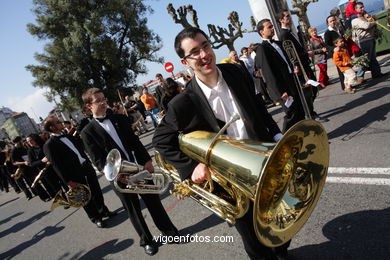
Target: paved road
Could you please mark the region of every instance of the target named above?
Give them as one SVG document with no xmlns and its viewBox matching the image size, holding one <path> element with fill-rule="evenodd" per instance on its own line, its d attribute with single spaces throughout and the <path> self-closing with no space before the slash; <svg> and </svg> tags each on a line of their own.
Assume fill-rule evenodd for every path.
<svg viewBox="0 0 390 260">
<path fill-rule="evenodd" d="M 324 116 L 329 117 L 330 121 L 323 124 L 329 134 L 331 153 L 329 177 L 318 205 L 308 222 L 293 240 L 290 249 L 290 259 L 388 259 L 390 252 L 389 242 L 390 238 L 390 140 L 389 97 L 390 92 L 389 75 L 383 78 L 369 81 L 358 89 L 355 95 L 343 94 L 338 83 L 333 84 L 320 92 L 315 104 L 317 112 Z M 111 210 L 115 210 L 120 214 L 108 222 L 108 228 L 99 229 L 89 222 L 83 211 L 79 209 L 57 209 L 53 212 L 49 212 L 50 204 L 41 202 L 37 197 L 27 202 L 24 197 L 13 192 L 0 194 L 0 259 L 152 259 L 247 259 L 241 240 L 235 229 L 190 199 L 179 201 L 167 194 L 162 195 L 163 203 L 172 219 L 183 235 L 187 234 L 232 239 L 233 242 L 216 243 L 194 242 L 177 245 L 162 245 L 157 255 L 150 257 L 144 254 L 143 249 L 138 246 L 139 241 L 118 200 L 102 176 L 100 179 L 107 204 Z M 380 59 L 384 73 L 390 71 L 389 63 L 390 56 L 382 56 Z M 143 212 L 153 234 L 160 235 L 152 222 L 148 211 Z M 280 125 L 283 117 L 279 108 L 272 108 L 271 112 Z M 152 132 L 142 136 L 143 143 L 150 149 Z M 330 75 L 334 78 L 336 74 L 333 65 L 330 69 Z"/>
</svg>

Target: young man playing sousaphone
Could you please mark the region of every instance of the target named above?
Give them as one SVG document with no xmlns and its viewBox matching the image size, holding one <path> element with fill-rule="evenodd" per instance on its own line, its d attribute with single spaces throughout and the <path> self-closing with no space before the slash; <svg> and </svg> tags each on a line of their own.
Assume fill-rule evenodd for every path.
<svg viewBox="0 0 390 260">
<path fill-rule="evenodd" d="M 60 120 L 57 117 L 53 116 L 46 119 L 44 123 L 44 127 L 45 131 L 50 132 L 52 137 L 44 144 L 43 150 L 46 157 L 50 162 L 57 174 L 70 190 L 77 188 L 81 184 L 88 185 L 91 192 L 91 199 L 88 204 L 83 207 L 91 221 L 96 224 L 98 228 L 103 228 L 105 225 L 102 218 L 115 216 L 116 214 L 109 211 L 104 202 L 104 200 L 100 185 L 97 178 L 96 173 L 84 151 L 84 147 L 80 139 L 66 134 L 62 134 L 64 126 Z"/>
<path fill-rule="evenodd" d="M 106 115 L 107 106 L 107 102 L 102 90 L 95 88 L 90 88 L 81 96 L 86 107 L 91 110 L 94 117 L 81 133 L 82 139 L 85 145 L 86 150 L 90 156 L 94 164 L 99 170 L 103 170 L 106 163 L 106 159 L 109 152 L 114 148 L 119 150 L 123 159 L 132 162 L 136 162 L 151 173 L 153 173 L 154 169 L 151 158 L 147 151 L 138 138 L 133 132 L 131 126 L 131 122 L 127 116 L 116 114 Z M 159 250 L 151 234 L 142 214 L 138 194 L 126 193 L 119 192 L 111 180 L 111 185 L 125 208 L 134 227 L 140 238 L 140 246 L 144 247 L 145 253 L 149 255 L 153 255 Z M 159 195 L 153 194 L 139 194 L 149 211 L 154 222 L 163 235 L 168 236 L 175 236 L 179 233 L 176 228 L 172 223 L 161 202 Z"/>
<path fill-rule="evenodd" d="M 278 126 L 266 109 L 264 103 L 259 95 L 255 95 L 255 90 L 253 81 L 248 73 L 244 73 L 242 69 L 233 64 L 224 64 L 216 65 L 216 57 L 206 34 L 198 28 L 187 28 L 180 32 L 175 38 L 175 49 L 180 58 L 183 65 L 194 70 L 195 76 L 187 85 L 185 90 L 170 101 L 168 111 L 157 128 L 153 140 L 153 145 L 160 154 L 179 171 L 182 180 L 190 179 L 195 183 L 200 183 L 207 179 L 208 171 L 207 166 L 192 159 L 180 150 L 178 138 L 180 132 L 185 134 L 198 130 L 213 132 L 218 132 L 224 123 L 229 121 L 234 114 L 239 114 L 241 118 L 227 128 L 227 135 L 240 139 L 262 140 L 271 142 L 278 141 L 282 135 Z M 281 246 L 274 248 L 270 248 L 260 243 L 253 227 L 253 203 L 250 204 L 249 210 L 243 217 L 236 219 L 236 227 L 242 238 L 246 252 L 251 259 L 285 259 L 290 241 Z"/>
</svg>

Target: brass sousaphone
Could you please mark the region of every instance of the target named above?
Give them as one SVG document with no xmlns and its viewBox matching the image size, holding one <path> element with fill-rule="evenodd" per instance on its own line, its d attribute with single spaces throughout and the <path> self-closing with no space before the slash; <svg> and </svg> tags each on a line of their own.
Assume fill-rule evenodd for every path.
<svg viewBox="0 0 390 260">
<path fill-rule="evenodd" d="M 316 206 L 326 179 L 329 161 L 329 148 L 327 135 L 322 125 L 313 120 L 303 120 L 289 129 L 277 143 L 271 143 L 248 140 L 240 140 L 219 134 L 226 130 L 225 126 L 218 134 L 204 131 L 198 131 L 179 135 L 180 150 L 196 161 L 206 164 L 212 174 L 205 184 L 195 184 L 189 180 L 181 181 L 178 171 L 157 153 L 155 158 L 160 169 L 173 180 L 174 187 L 171 193 L 180 198 L 189 196 L 230 223 L 235 223 L 235 219 L 242 217 L 247 211 L 249 207 L 249 201 L 253 201 L 253 219 L 254 227 L 258 240 L 263 244 L 270 247 L 280 246 L 290 240 L 303 226 Z M 214 181 L 218 185 L 213 185 Z"/>
</svg>

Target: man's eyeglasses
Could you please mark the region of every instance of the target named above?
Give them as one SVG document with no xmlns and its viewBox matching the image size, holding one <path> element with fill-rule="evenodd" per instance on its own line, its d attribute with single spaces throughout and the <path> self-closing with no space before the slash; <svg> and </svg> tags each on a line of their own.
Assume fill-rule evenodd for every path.
<svg viewBox="0 0 390 260">
<path fill-rule="evenodd" d="M 211 50 L 211 43 L 209 42 L 205 42 L 201 48 L 193 50 L 187 55 L 182 58 L 183 59 L 191 58 L 195 59 L 199 58 L 202 50 L 205 52 L 207 52 Z"/>
<path fill-rule="evenodd" d="M 102 98 L 104 99 L 98 99 L 94 101 L 91 102 L 91 104 L 97 104 L 106 103 L 107 102 L 107 98 Z"/>
</svg>

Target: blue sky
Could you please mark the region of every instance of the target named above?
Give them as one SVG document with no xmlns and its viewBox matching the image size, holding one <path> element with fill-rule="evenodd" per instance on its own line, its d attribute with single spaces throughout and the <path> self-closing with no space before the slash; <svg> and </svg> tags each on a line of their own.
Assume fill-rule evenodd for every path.
<svg viewBox="0 0 390 260">
<path fill-rule="evenodd" d="M 49 104 L 43 96 L 44 90 L 32 86 L 33 78 L 30 73 L 23 68 L 29 64 L 37 64 L 34 58 L 34 53 L 41 53 L 44 45 L 28 33 L 26 27 L 26 23 L 35 23 L 35 18 L 32 12 L 33 5 L 31 0 L 0 0 L 0 32 L 1 38 L 0 61 L 0 106 L 6 106 L 18 112 L 25 111 L 35 120 L 39 116 L 45 117 L 49 111 L 53 108 L 53 104 Z M 148 17 L 148 26 L 162 38 L 164 46 L 159 54 L 164 57 L 166 61 L 173 62 L 176 72 L 184 69 L 173 49 L 173 40 L 177 33 L 182 29 L 181 25 L 175 24 L 166 11 L 166 7 L 171 1 L 176 9 L 181 5 L 192 4 L 197 11 L 200 27 L 207 32 L 207 24 L 212 23 L 226 28 L 228 23 L 227 17 L 231 11 L 237 11 L 244 28 L 250 28 L 249 18 L 252 14 L 247 1 L 243 0 L 207 0 L 189 0 L 185 1 L 159 0 L 149 0 L 144 2 L 154 8 L 154 13 Z M 330 10 L 338 4 L 339 0 L 320 0 L 309 5 L 308 15 L 312 25 L 317 26 L 323 24 Z M 147 64 L 149 71 L 147 75 L 139 75 L 137 84 L 142 84 L 154 77 L 156 73 L 162 73 L 165 78 L 171 75 L 164 70 L 163 65 L 151 63 Z M 255 33 L 250 33 L 235 42 L 235 49 L 239 50 L 253 42 L 258 42 L 260 37 Z M 218 61 L 228 56 L 228 50 L 226 46 L 215 51 Z"/>
</svg>

